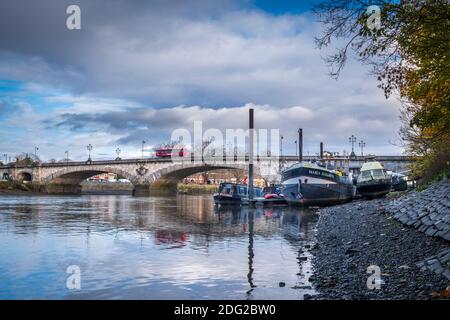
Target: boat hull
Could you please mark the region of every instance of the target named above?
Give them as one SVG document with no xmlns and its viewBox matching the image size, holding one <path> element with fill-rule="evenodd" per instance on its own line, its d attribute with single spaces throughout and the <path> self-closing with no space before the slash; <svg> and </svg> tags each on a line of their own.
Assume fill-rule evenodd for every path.
<svg viewBox="0 0 450 320">
<path fill-rule="evenodd" d="M 358 184 L 357 187 L 357 191 L 364 197 L 368 199 L 370 199 L 382 197 L 389 193 L 391 189 L 391 183 L 389 182 L 371 182 L 373 183 Z"/>
<path fill-rule="evenodd" d="M 215 194 L 214 196 L 214 200 L 215 204 L 220 205 L 241 205 L 243 202 L 243 198 L 239 196 L 233 196 L 227 195 Z"/>
<path fill-rule="evenodd" d="M 406 191 L 408 188 L 407 182 L 406 181 L 402 181 L 394 184 L 393 182 L 392 186 L 392 190 L 395 191 Z"/>
<path fill-rule="evenodd" d="M 298 184 L 284 185 L 283 194 L 287 202 L 292 205 L 315 206 L 326 206 L 351 201 L 355 192 L 353 184 L 343 184 L 336 183 L 332 184 L 301 184 L 300 193 Z"/>
<path fill-rule="evenodd" d="M 255 200 L 256 204 L 261 204 L 265 206 L 282 205 L 286 205 L 289 203 L 283 198 L 258 198 L 256 199 Z"/>
</svg>

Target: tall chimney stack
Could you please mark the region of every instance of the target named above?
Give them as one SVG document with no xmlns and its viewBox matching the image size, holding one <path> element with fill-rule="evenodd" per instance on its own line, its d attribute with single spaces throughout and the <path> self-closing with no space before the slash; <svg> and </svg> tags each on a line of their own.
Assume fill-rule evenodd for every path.
<svg viewBox="0 0 450 320">
<path fill-rule="evenodd" d="M 298 130 L 298 146 L 299 150 L 298 155 L 298 160 L 299 162 L 303 161 L 303 130 L 304 129 L 300 128 Z"/>
</svg>

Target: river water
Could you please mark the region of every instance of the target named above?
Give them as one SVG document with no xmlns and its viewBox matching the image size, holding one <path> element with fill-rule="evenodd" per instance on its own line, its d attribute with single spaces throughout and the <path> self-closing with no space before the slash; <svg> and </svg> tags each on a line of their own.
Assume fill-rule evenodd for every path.
<svg viewBox="0 0 450 320">
<path fill-rule="evenodd" d="M 302 299 L 305 293 L 314 294 L 307 279 L 312 274 L 311 255 L 307 248 L 314 243 L 314 233 L 317 216 L 314 212 L 303 209 L 277 208 L 215 208 L 211 195 L 138 198 L 129 196 L 83 196 L 0 196 L 0 299 Z M 74 275 L 79 279 L 80 289 L 74 288 Z"/>
</svg>

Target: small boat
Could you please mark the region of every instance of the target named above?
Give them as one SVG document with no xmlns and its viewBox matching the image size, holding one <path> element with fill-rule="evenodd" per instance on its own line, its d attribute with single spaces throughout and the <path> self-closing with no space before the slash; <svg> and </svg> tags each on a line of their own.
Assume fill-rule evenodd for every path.
<svg viewBox="0 0 450 320">
<path fill-rule="evenodd" d="M 218 192 L 214 194 L 214 200 L 215 204 L 220 205 L 249 205 L 248 188 L 247 184 L 227 183 L 220 183 Z M 263 192 L 262 194 L 262 189 L 258 187 L 254 187 L 254 200 L 262 198 Z"/>
<path fill-rule="evenodd" d="M 391 190 L 394 191 L 405 191 L 408 189 L 407 176 L 400 173 L 397 173 L 393 172 L 391 176 L 392 178 L 392 186 Z"/>
<path fill-rule="evenodd" d="M 392 183 L 391 178 L 385 171 L 383 167 L 379 162 L 375 161 L 371 161 L 363 164 L 361 171 L 358 177 L 357 182 L 357 191 L 364 197 L 370 199 L 381 197 L 385 195 L 390 192 Z"/>
<path fill-rule="evenodd" d="M 265 205 L 287 205 L 287 202 L 282 193 L 282 189 L 281 186 L 277 185 L 267 187 L 263 188 L 263 196 L 262 198 L 258 198 L 257 201 L 260 202 Z"/>
<path fill-rule="evenodd" d="M 323 206 L 346 202 L 352 200 L 355 194 L 355 188 L 350 178 L 342 173 L 319 165 L 315 163 L 305 162 L 303 161 L 295 164 L 282 172 L 282 190 L 284 197 L 288 203 L 293 205 L 316 206 Z"/>
</svg>

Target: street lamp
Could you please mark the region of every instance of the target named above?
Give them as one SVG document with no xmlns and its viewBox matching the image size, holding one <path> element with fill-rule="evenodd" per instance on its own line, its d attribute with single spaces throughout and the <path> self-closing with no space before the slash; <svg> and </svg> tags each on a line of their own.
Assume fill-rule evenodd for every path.
<svg viewBox="0 0 450 320">
<path fill-rule="evenodd" d="M 361 150 L 361 156 L 363 156 L 363 150 L 366 145 L 366 143 L 362 140 L 361 140 L 358 145 L 359 145 L 359 146 Z"/>
<path fill-rule="evenodd" d="M 357 140 L 357 138 L 352 134 L 349 138 L 349 142 L 351 143 L 352 147 L 352 151 L 350 155 L 352 157 L 356 156 L 355 155 L 354 150 L 354 145 Z"/>
<path fill-rule="evenodd" d="M 88 153 L 89 151 L 89 156 L 87 161 L 89 162 L 93 161 L 91 159 L 91 152 L 92 148 L 93 148 L 91 144 L 90 143 L 87 147 Z"/>
<path fill-rule="evenodd" d="M 40 149 L 36 146 L 35 145 L 34 150 L 35 160 L 37 160 L 37 151 Z"/>
<path fill-rule="evenodd" d="M 284 155 L 283 154 L 283 145 L 282 147 L 283 140 L 284 138 L 282 134 L 280 137 L 280 156 Z"/>
<path fill-rule="evenodd" d="M 295 155 L 297 156 L 298 154 L 297 141 L 296 139 L 295 142 L 294 140 L 296 153 Z"/>
<path fill-rule="evenodd" d="M 66 161 L 66 165 L 68 163 L 69 159 L 69 151 L 66 150 L 65 153 L 66 159 L 65 157 Z"/>
<path fill-rule="evenodd" d="M 144 157 L 144 144 L 147 142 L 144 140 L 142 140 L 142 160 Z"/>
<path fill-rule="evenodd" d="M 116 151 L 117 156 L 116 160 L 121 160 L 119 154 L 120 156 L 121 151 L 120 148 L 117 148 Z"/>
</svg>

